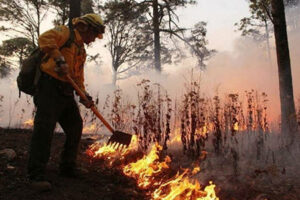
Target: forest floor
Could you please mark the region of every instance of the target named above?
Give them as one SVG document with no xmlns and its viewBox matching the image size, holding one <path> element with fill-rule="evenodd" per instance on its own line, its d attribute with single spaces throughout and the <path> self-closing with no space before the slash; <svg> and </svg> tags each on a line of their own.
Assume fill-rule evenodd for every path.
<svg viewBox="0 0 300 200">
<path fill-rule="evenodd" d="M 26 176 L 26 167 L 28 156 L 28 148 L 31 136 L 31 131 L 25 130 L 9 130 L 0 128 L 0 150 L 7 148 L 13 149 L 16 153 L 16 158 L 9 160 L 0 155 L 0 199 L 3 200 L 67 200 L 95 200 L 145 200 L 150 199 L 149 191 L 145 191 L 138 188 L 135 181 L 123 175 L 118 169 L 110 168 L 101 163 L 93 162 L 89 159 L 85 152 L 89 145 L 94 142 L 91 138 L 82 139 L 78 158 L 78 162 L 82 168 L 86 169 L 89 172 L 79 179 L 75 179 L 65 178 L 58 176 L 58 166 L 59 156 L 63 146 L 64 138 L 64 134 L 55 134 L 52 143 L 51 155 L 47 169 L 47 176 L 52 185 L 52 190 L 48 192 L 38 193 L 32 190 L 29 186 Z M 221 200 L 296 200 L 300 199 L 300 177 L 295 175 L 292 179 L 284 177 L 285 172 L 270 169 L 266 170 L 257 170 L 246 176 L 237 177 L 234 175 L 220 176 L 219 173 L 209 177 L 217 186 L 217 194 Z"/>
</svg>

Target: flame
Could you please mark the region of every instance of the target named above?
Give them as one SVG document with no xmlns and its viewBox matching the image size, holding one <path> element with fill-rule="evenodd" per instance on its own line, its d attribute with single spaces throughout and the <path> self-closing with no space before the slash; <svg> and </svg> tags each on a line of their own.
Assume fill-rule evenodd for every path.
<svg viewBox="0 0 300 200">
<path fill-rule="evenodd" d="M 239 131 L 239 126 L 238 122 L 235 122 L 233 126 L 233 128 L 235 131 Z"/>
<path fill-rule="evenodd" d="M 95 152 L 95 157 L 104 156 L 102 157 L 109 156 L 112 154 L 117 153 L 117 152 L 121 154 L 121 155 L 125 153 L 127 149 L 122 147 L 124 146 L 117 143 L 113 143 L 111 144 L 106 144 L 100 148 L 96 151 Z"/>
<path fill-rule="evenodd" d="M 99 142 L 95 142 L 94 144 L 90 145 L 87 151 L 86 152 L 87 155 L 94 158 L 100 158 L 107 159 L 108 162 L 109 160 L 109 165 L 112 165 L 115 160 L 118 159 L 124 159 L 127 154 L 138 146 L 137 139 L 136 135 L 133 135 L 132 138 L 130 145 L 127 147 L 123 146 L 118 143 L 106 144 L 108 143 L 102 144 Z"/>
<path fill-rule="evenodd" d="M 172 137 L 171 136 L 170 144 L 176 143 L 180 143 L 181 141 L 181 132 L 180 134 L 181 129 L 180 128 L 176 128 L 174 131 L 174 133 Z"/>
<path fill-rule="evenodd" d="M 214 190 L 215 186 L 211 181 L 210 185 L 206 186 L 203 192 L 201 189 L 200 182 L 196 181 L 192 182 L 187 176 L 189 172 L 189 169 L 185 169 L 185 171 L 181 174 L 177 173 L 175 177 L 168 181 L 164 183 L 158 188 L 153 192 L 152 197 L 153 200 L 184 200 L 188 199 L 205 200 L 219 200 L 219 199 L 216 195 Z"/>
<path fill-rule="evenodd" d="M 84 127 L 82 132 L 85 133 L 91 133 L 95 131 L 96 129 L 96 124 L 92 123 L 94 124 L 89 125 L 91 126 L 85 127 Z"/>
<path fill-rule="evenodd" d="M 181 141 L 181 136 L 182 135 L 178 134 L 174 136 L 170 142 L 171 144 L 176 143 L 182 142 Z"/>
<path fill-rule="evenodd" d="M 192 172 L 193 175 L 197 174 L 200 170 L 200 167 L 195 167 Z"/>
<path fill-rule="evenodd" d="M 98 142 L 97 142 L 93 144 L 92 144 L 86 152 L 87 155 L 91 157 L 100 159 L 104 159 L 106 163 L 110 166 L 112 166 L 115 160 L 119 159 L 120 161 L 128 152 L 128 148 L 126 148 L 118 143 L 106 144 L 106 143 L 103 145 Z"/>
<path fill-rule="evenodd" d="M 163 150 L 162 146 L 156 144 L 151 147 L 150 152 L 142 158 L 132 163 L 123 166 L 123 173 L 127 176 L 135 178 L 139 187 L 143 189 L 151 189 L 153 192 L 151 196 L 153 200 L 219 200 L 215 192 L 215 185 L 211 182 L 202 191 L 199 181 L 190 179 L 189 177 L 195 175 L 200 171 L 200 167 L 196 167 L 191 171 L 190 169 L 186 169 L 180 174 L 179 172 L 173 177 L 166 181 L 164 175 L 170 167 L 171 159 L 168 155 L 164 160 L 160 161 L 159 153 Z M 136 136 L 132 138 L 132 142 L 128 148 L 120 148 L 120 146 L 116 144 L 107 145 L 107 144 L 102 145 L 98 143 L 91 145 L 87 153 L 94 157 L 101 158 L 105 158 L 105 160 L 110 160 L 110 165 L 113 159 L 126 159 L 126 155 L 139 145 Z"/>
<path fill-rule="evenodd" d="M 208 132 L 207 126 L 205 125 L 200 128 L 196 129 L 195 134 L 201 136 L 205 136 Z"/>
<path fill-rule="evenodd" d="M 168 162 L 169 164 L 171 161 L 171 159 L 168 155 L 163 162 L 160 162 L 158 153 L 162 150 L 162 146 L 156 144 L 154 145 L 153 145 L 150 152 L 141 159 L 134 163 L 131 163 L 127 165 L 123 168 L 123 173 L 128 176 L 132 177 L 136 179 L 139 187 L 145 189 L 155 185 L 159 184 L 159 181 L 155 180 L 164 172 L 164 170 L 169 168 Z"/>
<path fill-rule="evenodd" d="M 34 121 L 33 119 L 29 119 L 27 120 L 22 124 L 26 127 L 33 127 Z"/>
</svg>

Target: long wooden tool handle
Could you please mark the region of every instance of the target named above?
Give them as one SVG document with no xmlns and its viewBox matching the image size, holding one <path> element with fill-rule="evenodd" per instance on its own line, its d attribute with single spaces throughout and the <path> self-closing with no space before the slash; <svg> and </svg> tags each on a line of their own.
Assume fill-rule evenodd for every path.
<svg viewBox="0 0 300 200">
<path fill-rule="evenodd" d="M 89 101 L 84 92 L 82 92 L 82 91 L 70 76 L 71 75 L 67 74 L 66 77 L 68 81 L 72 86 L 80 97 L 86 101 Z M 94 104 L 91 108 L 91 109 L 94 113 L 102 122 L 112 133 L 114 133 L 114 129 L 111 126 L 103 117 L 99 112 L 97 109 L 95 105 Z"/>
</svg>

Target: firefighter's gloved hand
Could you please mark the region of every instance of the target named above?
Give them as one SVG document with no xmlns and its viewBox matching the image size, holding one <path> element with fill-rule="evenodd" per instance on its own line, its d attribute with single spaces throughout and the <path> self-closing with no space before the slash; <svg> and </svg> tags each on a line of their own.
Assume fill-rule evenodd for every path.
<svg viewBox="0 0 300 200">
<path fill-rule="evenodd" d="M 94 102 L 91 96 L 87 93 L 86 94 L 87 100 L 85 100 L 82 98 L 80 98 L 79 102 L 83 104 L 86 108 L 92 108 L 90 107 L 94 106 Z"/>
<path fill-rule="evenodd" d="M 65 60 L 63 56 L 61 56 L 55 59 L 56 64 L 56 68 L 55 66 L 54 70 L 59 76 L 66 76 L 64 75 L 68 74 L 69 67 Z"/>
</svg>

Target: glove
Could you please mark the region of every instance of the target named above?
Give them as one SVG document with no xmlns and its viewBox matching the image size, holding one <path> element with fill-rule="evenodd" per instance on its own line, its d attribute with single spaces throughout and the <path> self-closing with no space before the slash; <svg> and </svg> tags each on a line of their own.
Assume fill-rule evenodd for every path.
<svg viewBox="0 0 300 200">
<path fill-rule="evenodd" d="M 63 56 L 61 56 L 55 59 L 56 64 L 56 68 L 55 66 L 54 70 L 59 76 L 66 76 L 64 75 L 68 74 L 69 67 L 65 60 Z"/>
<path fill-rule="evenodd" d="M 86 108 L 92 108 L 90 107 L 94 106 L 94 101 L 93 101 L 91 96 L 87 93 L 86 92 L 86 96 L 88 100 L 84 100 L 83 98 L 80 98 L 79 102 L 83 104 Z"/>
</svg>

